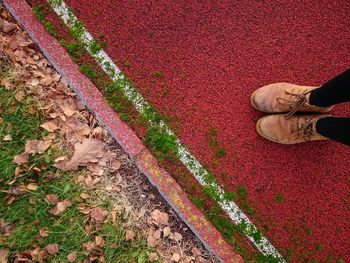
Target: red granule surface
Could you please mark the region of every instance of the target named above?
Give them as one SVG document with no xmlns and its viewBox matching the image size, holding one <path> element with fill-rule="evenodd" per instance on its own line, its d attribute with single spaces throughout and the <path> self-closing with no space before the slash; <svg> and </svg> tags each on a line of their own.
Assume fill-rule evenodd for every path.
<svg viewBox="0 0 350 263">
<path fill-rule="evenodd" d="M 318 142 L 287 146 L 271 143 L 258 136 L 255 131 L 255 123 L 263 115 L 252 108 L 249 101 L 250 94 L 262 85 L 283 81 L 308 85 L 319 85 L 350 67 L 350 3 L 346 1 L 271 1 L 267 3 L 247 1 L 172 1 L 129 1 L 97 0 L 93 1 L 67 0 L 66 2 L 91 33 L 96 37 L 103 33 L 107 44 L 106 51 L 129 76 L 146 99 L 164 115 L 177 118 L 180 129 L 177 134 L 180 139 L 199 160 L 217 174 L 217 179 L 229 190 L 236 190 L 238 185 L 245 185 L 248 190 L 248 198 L 257 215 L 251 219 L 259 226 L 267 225 L 269 229 L 263 233 L 285 256 L 289 248 L 293 251 L 292 261 L 300 262 L 307 258 L 325 262 L 328 257 L 341 258 L 346 262 L 350 262 L 350 205 L 350 173 L 349 165 L 350 147 L 333 142 Z M 217 159 L 218 165 L 213 165 L 213 151 L 209 146 L 205 136 L 210 128 L 218 129 L 218 140 L 227 153 L 225 157 Z M 350 116 L 349 103 L 336 106 L 333 115 Z M 275 202 L 276 195 L 283 196 L 284 202 Z M 228 173 L 227 180 L 220 177 L 221 172 Z"/>
</svg>

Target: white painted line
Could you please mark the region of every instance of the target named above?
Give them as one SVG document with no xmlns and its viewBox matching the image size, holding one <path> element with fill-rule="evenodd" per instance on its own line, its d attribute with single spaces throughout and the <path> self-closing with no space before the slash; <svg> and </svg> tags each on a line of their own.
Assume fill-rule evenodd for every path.
<svg viewBox="0 0 350 263">
<path fill-rule="evenodd" d="M 258 249 L 263 254 L 267 256 L 273 256 L 279 259 L 280 262 L 287 262 L 272 244 L 263 236 L 257 241 L 253 238 L 253 234 L 258 232 L 257 228 L 237 205 L 235 202 L 226 200 L 224 196 L 225 192 L 218 184 L 212 181 L 208 183 L 206 179 L 210 174 L 189 151 L 181 143 L 178 138 L 176 140 L 179 151 L 179 158 L 187 168 L 195 177 L 202 186 L 209 187 L 213 190 L 215 196 L 217 196 L 218 202 L 221 207 L 229 216 L 233 220 L 235 224 L 245 224 L 245 228 L 244 233 L 249 239 Z M 103 49 L 95 54 L 90 51 L 90 47 L 94 40 L 90 33 L 83 27 L 83 33 L 80 40 L 88 52 L 92 55 L 102 68 L 110 77 L 113 81 L 124 80 L 125 78 L 121 71 Z M 79 22 L 72 12 L 62 0 L 47 0 L 56 13 L 70 29 Z M 140 113 L 145 113 L 145 109 L 151 107 L 134 87 L 127 83 L 123 88 L 124 94 L 133 104 Z M 151 125 L 158 125 L 164 128 L 169 135 L 175 135 L 162 120 L 157 124 L 151 123 Z"/>
</svg>

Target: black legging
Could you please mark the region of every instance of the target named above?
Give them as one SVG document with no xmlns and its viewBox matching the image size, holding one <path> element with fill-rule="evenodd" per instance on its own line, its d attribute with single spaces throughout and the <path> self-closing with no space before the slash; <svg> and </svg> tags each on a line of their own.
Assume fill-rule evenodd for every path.
<svg viewBox="0 0 350 263">
<path fill-rule="evenodd" d="M 310 94 L 309 101 L 311 105 L 322 107 L 326 107 L 334 105 L 339 103 L 346 102 L 350 101 L 350 69 L 329 81 L 319 88 L 314 90 Z M 328 117 L 317 120 L 316 127 L 317 132 L 323 136 L 334 140 L 350 146 L 350 118 Z"/>
</svg>

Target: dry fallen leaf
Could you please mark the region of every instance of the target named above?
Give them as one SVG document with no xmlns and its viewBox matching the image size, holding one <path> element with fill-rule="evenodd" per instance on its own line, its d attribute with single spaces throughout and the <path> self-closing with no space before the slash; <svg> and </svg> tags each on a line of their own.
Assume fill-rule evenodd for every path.
<svg viewBox="0 0 350 263">
<path fill-rule="evenodd" d="M 9 135 L 3 136 L 5 137 L 1 140 L 6 141 L 12 141 L 12 136 L 8 134 Z"/>
<path fill-rule="evenodd" d="M 175 253 L 174 253 L 171 258 L 172 261 L 177 262 L 180 260 L 181 256 L 179 254 Z"/>
<path fill-rule="evenodd" d="M 55 130 L 59 129 L 59 126 L 56 120 L 53 120 L 46 122 L 43 124 L 39 126 L 50 132 L 54 132 Z"/>
<path fill-rule="evenodd" d="M 45 199 L 48 204 L 55 205 L 59 202 L 58 195 L 56 194 L 48 194 Z"/>
<path fill-rule="evenodd" d="M 61 134 L 65 136 L 67 140 L 71 142 L 75 141 L 75 139 L 79 141 L 80 142 L 82 142 L 84 138 L 90 134 L 91 130 L 88 124 L 83 122 L 78 118 L 73 116 L 74 117 L 67 117 L 69 118 L 65 121 L 61 123 L 62 125 L 60 132 Z"/>
<path fill-rule="evenodd" d="M 64 100 L 59 103 L 58 102 L 59 106 L 63 112 L 67 117 L 70 117 L 74 115 L 74 114 L 79 112 L 79 110 L 76 105 L 75 101 L 71 100 Z"/>
<path fill-rule="evenodd" d="M 96 184 L 100 182 L 102 180 L 99 178 L 92 178 L 90 174 L 84 179 L 84 181 L 85 183 L 88 188 L 93 188 Z"/>
<path fill-rule="evenodd" d="M 64 212 L 67 208 L 71 206 L 73 204 L 67 199 L 63 200 L 65 201 L 59 202 L 53 207 L 53 208 L 49 210 L 49 214 L 50 213 L 54 215 L 58 215 Z"/>
<path fill-rule="evenodd" d="M 112 171 L 114 171 L 118 170 L 121 166 L 121 162 L 118 160 L 114 160 L 113 162 L 112 160 L 111 167 Z"/>
<path fill-rule="evenodd" d="M 8 261 L 8 259 L 9 251 L 4 249 L 0 249 L 0 263 L 7 263 Z"/>
<path fill-rule="evenodd" d="M 90 213 L 91 210 L 89 206 L 87 205 L 89 204 L 83 203 L 79 203 L 78 208 L 78 210 L 82 213 L 86 215 Z"/>
<path fill-rule="evenodd" d="M 153 212 L 152 210 L 151 216 L 153 220 L 153 223 L 157 225 L 169 225 L 169 221 L 168 223 L 169 218 L 168 214 L 157 209 L 156 208 Z"/>
<path fill-rule="evenodd" d="M 0 84 L 5 87 L 6 90 L 12 90 L 14 88 L 14 84 L 12 83 L 11 79 L 5 77 L 1 79 Z"/>
<path fill-rule="evenodd" d="M 15 99 L 20 102 L 23 101 L 26 95 L 26 93 L 22 90 L 20 90 L 16 92 L 15 95 Z"/>
<path fill-rule="evenodd" d="M 4 33 L 8 33 L 12 31 L 16 28 L 16 24 L 8 22 L 9 21 L 3 20 L 2 29 L 2 30 Z"/>
<path fill-rule="evenodd" d="M 23 164 L 27 162 L 29 158 L 29 154 L 25 152 L 23 153 L 22 153 L 18 155 L 15 156 L 13 162 L 17 164 Z"/>
<path fill-rule="evenodd" d="M 130 241 L 134 239 L 135 235 L 134 231 L 130 230 L 127 230 L 125 235 L 125 239 L 126 241 Z"/>
<path fill-rule="evenodd" d="M 47 252 L 51 255 L 54 255 L 58 253 L 59 248 L 57 244 L 50 244 L 45 247 L 45 248 Z"/>
<path fill-rule="evenodd" d="M 193 255 L 194 256 L 196 257 L 201 256 L 201 252 L 200 249 L 199 249 L 195 247 L 194 248 L 193 247 L 191 251 Z"/>
<path fill-rule="evenodd" d="M 107 211 L 102 208 L 98 207 L 94 208 L 92 208 L 90 212 L 91 219 L 92 218 L 96 220 L 96 221 L 100 222 L 104 221 L 106 215 L 108 215 L 108 211 Z"/>
<path fill-rule="evenodd" d="M 153 248 L 157 246 L 159 244 L 160 240 L 153 237 L 155 236 L 152 235 L 148 235 L 147 240 L 147 245 L 149 248 Z"/>
<path fill-rule="evenodd" d="M 156 253 L 152 252 L 153 253 L 150 253 L 148 258 L 150 262 L 154 262 L 158 260 L 158 255 Z"/>
<path fill-rule="evenodd" d="M 57 208 L 57 209 L 59 212 L 60 213 L 64 212 L 67 208 L 71 206 L 73 204 L 67 199 L 63 200 L 65 201 L 59 202 L 56 204 Z"/>
<path fill-rule="evenodd" d="M 168 227 L 166 227 L 163 229 L 163 233 L 164 237 L 168 237 L 170 235 L 171 231 L 170 227 L 166 226 Z"/>
<path fill-rule="evenodd" d="M 68 262 L 72 263 L 72 262 L 76 261 L 77 257 L 77 252 L 73 251 L 74 252 L 69 253 L 67 257 Z"/>
<path fill-rule="evenodd" d="M 159 229 L 155 231 L 153 236 L 154 236 L 155 239 L 160 239 L 161 237 L 161 230 Z"/>
<path fill-rule="evenodd" d="M 48 237 L 48 232 L 47 234 L 48 228 L 46 227 L 39 229 L 39 233 L 40 237 L 44 237 L 42 238 L 47 237 Z"/>
<path fill-rule="evenodd" d="M 0 233 L 1 233 L 5 236 L 10 236 L 13 231 L 15 231 L 15 227 L 12 223 L 8 222 L 7 222 L 2 218 L 0 218 Z"/>
<path fill-rule="evenodd" d="M 104 241 L 103 237 L 99 236 L 95 236 L 95 242 L 96 246 L 101 247 L 105 246 L 104 245 Z"/>
<path fill-rule="evenodd" d="M 29 190 L 34 191 L 36 191 L 38 187 L 38 185 L 34 183 L 29 183 L 26 188 Z"/>
<path fill-rule="evenodd" d="M 74 146 L 75 151 L 72 157 L 64 166 L 60 167 L 63 171 L 72 170 L 77 170 L 79 165 L 80 166 L 87 166 L 89 162 L 95 163 L 93 162 L 98 162 L 98 158 L 102 157 L 103 155 L 103 150 L 105 146 L 104 142 L 100 140 L 92 138 L 90 139 L 84 138 L 82 142 L 83 143 L 76 143 Z"/>
<path fill-rule="evenodd" d="M 82 199 L 86 199 L 90 197 L 91 196 L 87 193 L 81 193 L 80 196 Z"/>
<path fill-rule="evenodd" d="M 37 154 L 35 153 L 41 154 L 45 152 L 51 145 L 51 141 L 33 140 L 28 140 L 25 145 L 25 152 L 26 152 L 30 154 Z"/>
<path fill-rule="evenodd" d="M 173 239 L 177 242 L 178 242 L 182 239 L 182 235 L 180 233 L 176 232 L 174 232 L 174 236 Z"/>
<path fill-rule="evenodd" d="M 46 76 L 45 77 L 41 79 L 39 83 L 44 86 L 48 86 L 52 84 L 53 80 L 52 80 L 51 76 L 48 75 Z"/>
<path fill-rule="evenodd" d="M 100 167 L 101 166 L 97 163 L 88 163 L 87 165 L 87 169 L 95 175 L 101 176 L 102 174 L 103 176 L 104 170 L 104 169 Z"/>
</svg>

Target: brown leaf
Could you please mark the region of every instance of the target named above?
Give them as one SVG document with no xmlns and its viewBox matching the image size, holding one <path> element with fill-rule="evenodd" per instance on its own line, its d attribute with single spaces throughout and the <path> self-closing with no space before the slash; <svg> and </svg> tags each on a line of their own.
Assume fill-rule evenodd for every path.
<svg viewBox="0 0 350 263">
<path fill-rule="evenodd" d="M 80 166 L 87 166 L 88 163 L 93 162 L 97 162 L 99 157 L 103 156 L 103 150 L 105 145 L 103 141 L 96 139 L 91 138 L 91 139 L 84 138 L 82 142 L 83 143 L 77 143 L 74 145 L 75 151 L 70 161 L 68 162 L 67 163 L 65 167 L 62 167 L 63 171 L 72 170 L 77 170 L 79 165 Z"/>
<path fill-rule="evenodd" d="M 135 235 L 135 233 L 131 230 L 127 230 L 125 236 L 125 240 L 127 241 L 131 240 L 130 241 L 134 239 Z"/>
<path fill-rule="evenodd" d="M 43 238 L 48 236 L 48 232 L 47 234 L 48 228 L 46 227 L 39 229 L 39 233 L 40 237 L 44 237 Z"/>
<path fill-rule="evenodd" d="M 11 79 L 4 77 L 6 78 L 2 78 L 0 82 L 1 85 L 5 87 L 6 90 L 12 90 L 14 88 L 14 84 L 12 83 Z"/>
<path fill-rule="evenodd" d="M 67 140 L 71 142 L 75 140 L 75 139 L 79 141 L 80 142 L 82 142 L 84 138 L 90 134 L 91 130 L 88 124 L 83 122 L 76 117 L 69 117 L 67 120 L 62 123 L 61 134 L 65 136 Z"/>
<path fill-rule="evenodd" d="M 28 140 L 25 145 L 25 152 L 26 152 L 30 154 L 37 154 L 35 153 L 41 154 L 45 152 L 51 145 L 51 141 L 33 140 Z"/>
<path fill-rule="evenodd" d="M 198 248 L 194 247 L 194 249 L 193 247 L 191 251 L 193 255 L 194 256 L 196 257 L 201 256 L 201 250 Z"/>
<path fill-rule="evenodd" d="M 8 259 L 9 251 L 4 249 L 0 249 L 0 263 L 7 263 L 8 261 Z"/>
<path fill-rule="evenodd" d="M 90 197 L 91 196 L 87 193 L 81 193 L 80 196 L 82 199 L 86 199 Z"/>
<path fill-rule="evenodd" d="M 154 237 L 153 235 L 149 235 L 147 238 L 147 245 L 149 248 L 153 248 L 157 246 L 159 244 L 160 240 L 155 238 Z"/>
<path fill-rule="evenodd" d="M 174 253 L 171 258 L 172 261 L 177 262 L 180 260 L 181 256 L 179 254 L 175 253 Z"/>
<path fill-rule="evenodd" d="M 34 183 L 31 183 L 26 186 L 27 189 L 32 191 L 36 191 L 38 187 L 38 185 Z"/>
<path fill-rule="evenodd" d="M 50 212 L 50 213 L 54 215 L 59 215 L 63 213 L 66 209 L 72 205 L 72 203 L 67 199 L 63 200 L 65 201 L 59 202 L 54 207 L 48 211 Z"/>
<path fill-rule="evenodd" d="M 161 230 L 159 229 L 155 231 L 154 234 L 154 238 L 156 239 L 160 239 L 161 237 Z"/>
<path fill-rule="evenodd" d="M 121 166 L 121 162 L 118 160 L 114 160 L 113 162 L 112 160 L 111 167 L 112 171 L 114 171 L 118 170 Z"/>
<path fill-rule="evenodd" d="M 151 216 L 153 220 L 153 222 L 157 225 L 169 225 L 169 221 L 168 223 L 169 218 L 168 214 L 164 212 L 162 212 L 157 209 L 153 211 L 152 210 Z"/>
<path fill-rule="evenodd" d="M 39 126 L 50 132 L 54 132 L 55 130 L 59 129 L 59 126 L 56 120 L 53 120 L 46 122 L 43 124 Z"/>
<path fill-rule="evenodd" d="M 92 178 L 91 175 L 87 175 L 87 176 L 84 180 L 85 183 L 88 188 L 93 188 L 96 184 L 100 182 L 102 180 L 99 178 Z"/>
<path fill-rule="evenodd" d="M 3 218 L 0 218 L 0 232 L 6 236 L 10 236 L 11 233 L 15 230 L 15 226 L 11 223 L 9 222 L 5 222 Z"/>
<path fill-rule="evenodd" d="M 39 83 L 44 86 L 48 86 L 52 84 L 53 82 L 52 77 L 48 75 L 46 76 L 45 77 L 41 79 Z"/>
<path fill-rule="evenodd" d="M 26 93 L 22 90 L 20 90 L 16 92 L 15 95 L 15 99 L 20 102 L 23 101 L 26 96 Z"/>
<path fill-rule="evenodd" d="M 32 57 L 28 56 L 26 59 L 27 64 L 30 64 L 35 65 L 36 63 Z"/>
<path fill-rule="evenodd" d="M 95 244 L 99 247 L 104 247 L 104 241 L 103 237 L 99 236 L 95 236 Z"/>
<path fill-rule="evenodd" d="M 104 169 L 100 167 L 101 166 L 97 163 L 88 163 L 87 165 L 87 169 L 95 175 L 101 176 L 102 174 L 103 176 L 104 170 Z"/>
<path fill-rule="evenodd" d="M 76 261 L 77 257 L 77 252 L 73 251 L 74 252 L 69 253 L 67 257 L 68 262 L 72 263 L 72 262 Z"/>
<path fill-rule="evenodd" d="M 12 137 L 9 133 L 8 135 L 4 136 L 2 140 L 5 141 L 12 141 Z"/>
<path fill-rule="evenodd" d="M 38 86 L 40 82 L 41 81 L 37 78 L 34 78 L 30 79 L 28 82 L 27 80 L 27 85 L 34 87 Z"/>
<path fill-rule="evenodd" d="M 17 253 L 15 254 L 15 258 L 13 262 L 16 263 L 30 263 L 32 262 L 30 253 L 26 253 L 25 252 L 21 253 Z"/>
<path fill-rule="evenodd" d="M 30 251 L 30 255 L 32 260 L 36 261 L 41 260 L 45 257 L 46 257 L 47 252 L 44 250 L 42 251 L 40 247 L 36 247 L 36 248 Z"/>
<path fill-rule="evenodd" d="M 69 160 L 67 156 L 64 156 L 57 158 L 54 160 L 55 164 L 53 166 L 61 170 L 65 170 L 69 162 Z"/>
<path fill-rule="evenodd" d="M 58 244 L 50 244 L 45 247 L 45 248 L 47 252 L 51 255 L 53 255 L 57 254 L 59 249 Z"/>
<path fill-rule="evenodd" d="M 9 21 L 3 20 L 2 29 L 2 30 L 4 33 L 8 33 L 12 31 L 16 28 L 16 24 L 8 22 Z"/>
<path fill-rule="evenodd" d="M 60 108 L 61 108 L 64 114 L 68 117 L 70 117 L 74 115 L 74 114 L 79 112 L 78 108 L 77 108 L 75 103 L 74 101 L 66 100 L 59 103 L 58 103 Z"/>
<path fill-rule="evenodd" d="M 60 213 L 64 212 L 67 208 L 71 206 L 73 204 L 67 199 L 63 200 L 65 201 L 59 202 L 56 204 L 58 212 Z"/>
<path fill-rule="evenodd" d="M 57 210 L 57 206 L 55 206 L 49 210 L 49 214 L 50 213 L 53 215 L 58 215 L 59 213 L 58 208 Z"/>
<path fill-rule="evenodd" d="M 107 214 L 108 216 L 108 211 L 104 210 L 103 208 L 97 207 L 96 208 L 92 208 L 90 212 L 91 219 L 92 218 L 96 220 L 96 221 L 100 222 L 104 221 L 104 220 L 106 216 Z"/>
<path fill-rule="evenodd" d="M 150 253 L 148 258 L 150 262 L 154 262 L 158 260 L 158 255 L 156 253 L 152 252 L 153 253 Z"/>
<path fill-rule="evenodd" d="M 163 233 L 164 237 L 168 237 L 170 235 L 171 231 L 170 227 L 166 226 L 168 227 L 166 227 L 163 229 Z"/>
<path fill-rule="evenodd" d="M 86 203 L 80 203 L 78 206 L 79 211 L 84 214 L 86 215 L 90 213 L 91 209 L 89 207 Z"/>
<path fill-rule="evenodd" d="M 174 236 L 173 239 L 177 242 L 178 242 L 182 239 L 182 235 L 180 233 L 176 232 L 174 232 Z"/>
<path fill-rule="evenodd" d="M 23 153 L 22 153 L 18 155 L 15 156 L 13 162 L 17 164 L 23 164 L 27 162 L 29 158 L 29 154 L 25 152 Z"/>
</svg>

